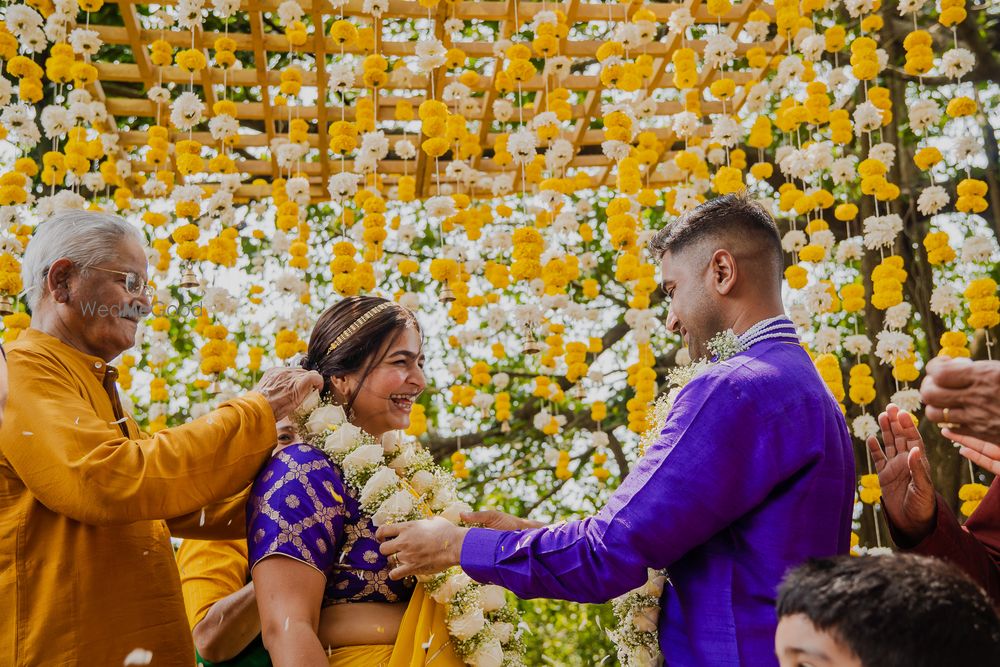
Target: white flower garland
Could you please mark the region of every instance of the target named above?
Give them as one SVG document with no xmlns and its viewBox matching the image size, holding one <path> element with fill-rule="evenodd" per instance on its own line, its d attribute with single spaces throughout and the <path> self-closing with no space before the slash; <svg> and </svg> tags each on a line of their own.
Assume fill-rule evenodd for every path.
<svg viewBox="0 0 1000 667">
<path fill-rule="evenodd" d="M 380 443 L 372 436 L 348 421 L 342 407 L 321 401 L 318 392 L 313 392 L 297 410 L 294 417 L 304 441 L 322 451 L 341 468 L 346 483 L 359 502 L 361 511 L 372 519 L 374 526 L 426 518 L 430 515 L 439 515 L 458 525 L 460 512 L 472 510 L 467 504 L 458 500 L 455 478 L 435 463 L 430 453 L 415 441 L 404 442 L 395 432 L 387 433 Z M 476 583 L 457 566 L 437 575 L 418 578 L 435 601 L 445 606 L 449 634 L 456 653 L 464 662 L 475 667 L 523 666 L 524 647 L 516 628 L 519 623 L 519 614 L 507 601 L 503 587 Z"/>
<path fill-rule="evenodd" d="M 658 626 L 660 613 L 660 600 L 664 585 L 669 582 L 667 571 L 649 568 L 647 581 L 644 585 L 614 599 L 612 604 L 617 626 L 608 633 L 616 646 L 618 659 L 623 667 L 648 667 L 662 664 L 663 660 L 659 648 Z M 703 358 L 688 365 L 675 367 L 667 376 L 668 390 L 657 398 L 652 405 L 652 426 L 645 431 L 640 438 L 639 446 L 640 456 L 644 456 L 651 446 L 658 440 L 672 409 L 673 403 L 683 387 L 712 366 L 745 349 L 735 333 L 730 329 L 713 337 L 707 346 L 715 357 L 714 362 Z"/>
</svg>

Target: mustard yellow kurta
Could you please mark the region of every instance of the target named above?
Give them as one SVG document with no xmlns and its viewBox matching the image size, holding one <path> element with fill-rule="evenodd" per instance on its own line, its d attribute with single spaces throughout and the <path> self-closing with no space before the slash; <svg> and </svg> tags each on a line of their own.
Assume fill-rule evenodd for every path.
<svg viewBox="0 0 1000 667">
<path fill-rule="evenodd" d="M 241 497 L 213 505 L 246 487 L 269 454 L 276 439 L 274 417 L 264 397 L 255 392 L 222 404 L 216 411 L 185 425 L 146 437 L 122 411 L 113 382 L 117 374 L 100 359 L 82 353 L 39 331 L 27 329 L 7 348 L 11 394 L 0 435 L 0 666 L 120 666 L 135 648 L 152 652 L 152 666 L 192 666 L 194 652 L 169 536 L 172 529 L 176 535 L 209 539 L 236 538 L 245 530 Z"/>
<path fill-rule="evenodd" d="M 176 555 L 188 623 L 192 630 L 201 621 L 216 602 L 240 590 L 247 583 L 249 574 L 248 549 L 246 539 L 220 540 L 197 540 L 189 539 L 183 541 Z"/>
</svg>

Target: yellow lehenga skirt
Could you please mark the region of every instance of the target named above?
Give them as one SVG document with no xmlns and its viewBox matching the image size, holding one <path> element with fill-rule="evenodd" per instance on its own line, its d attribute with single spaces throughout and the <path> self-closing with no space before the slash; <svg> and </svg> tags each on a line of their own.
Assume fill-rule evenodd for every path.
<svg viewBox="0 0 1000 667">
<path fill-rule="evenodd" d="M 455 653 L 446 623 L 444 606 L 434 601 L 426 592 L 422 584 L 418 584 L 415 589 L 402 619 L 395 645 L 373 645 L 351 646 L 334 649 L 329 656 L 329 667 L 420 667 L 426 665 L 434 667 L 461 667 L 465 664 Z"/>
</svg>

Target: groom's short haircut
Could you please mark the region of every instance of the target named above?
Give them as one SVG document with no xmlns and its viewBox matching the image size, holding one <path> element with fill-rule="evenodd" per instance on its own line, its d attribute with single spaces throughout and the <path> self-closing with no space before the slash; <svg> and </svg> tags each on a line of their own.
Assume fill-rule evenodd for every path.
<svg viewBox="0 0 1000 667">
<path fill-rule="evenodd" d="M 946 665 L 1000 665 L 1000 619 L 987 594 L 966 575 L 944 560 L 910 554 L 893 554 L 877 556 L 844 556 L 810 561 L 787 574 L 778 591 L 777 612 L 779 618 L 803 614 L 817 631 L 827 634 L 838 644 L 854 653 L 864 667 L 926 667 Z"/>
<path fill-rule="evenodd" d="M 760 202 L 742 192 L 719 196 L 706 201 L 667 225 L 653 236 L 648 246 L 651 254 L 658 262 L 667 251 L 675 256 L 682 250 L 690 248 L 710 240 L 720 248 L 725 248 L 740 259 L 751 258 L 772 269 L 779 282 L 783 271 L 783 258 L 780 235 L 775 221 Z"/>
</svg>

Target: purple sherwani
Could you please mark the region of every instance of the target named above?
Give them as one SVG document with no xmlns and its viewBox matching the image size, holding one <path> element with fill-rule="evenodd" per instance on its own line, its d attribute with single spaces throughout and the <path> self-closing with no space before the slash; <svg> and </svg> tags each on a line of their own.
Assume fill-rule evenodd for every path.
<svg viewBox="0 0 1000 667">
<path fill-rule="evenodd" d="M 502 585 L 523 598 L 546 597 L 599 604 L 645 583 L 648 568 L 668 568 L 671 581 L 661 598 L 660 645 L 668 666 L 720 667 L 726 665 L 777 665 L 774 649 L 776 587 L 787 569 L 810 558 L 848 553 L 855 480 L 852 444 L 844 417 L 803 348 L 786 340 L 763 340 L 698 376 L 679 393 L 661 437 L 595 517 L 522 532 L 470 529 L 462 546 L 461 566 L 475 580 Z"/>
</svg>

